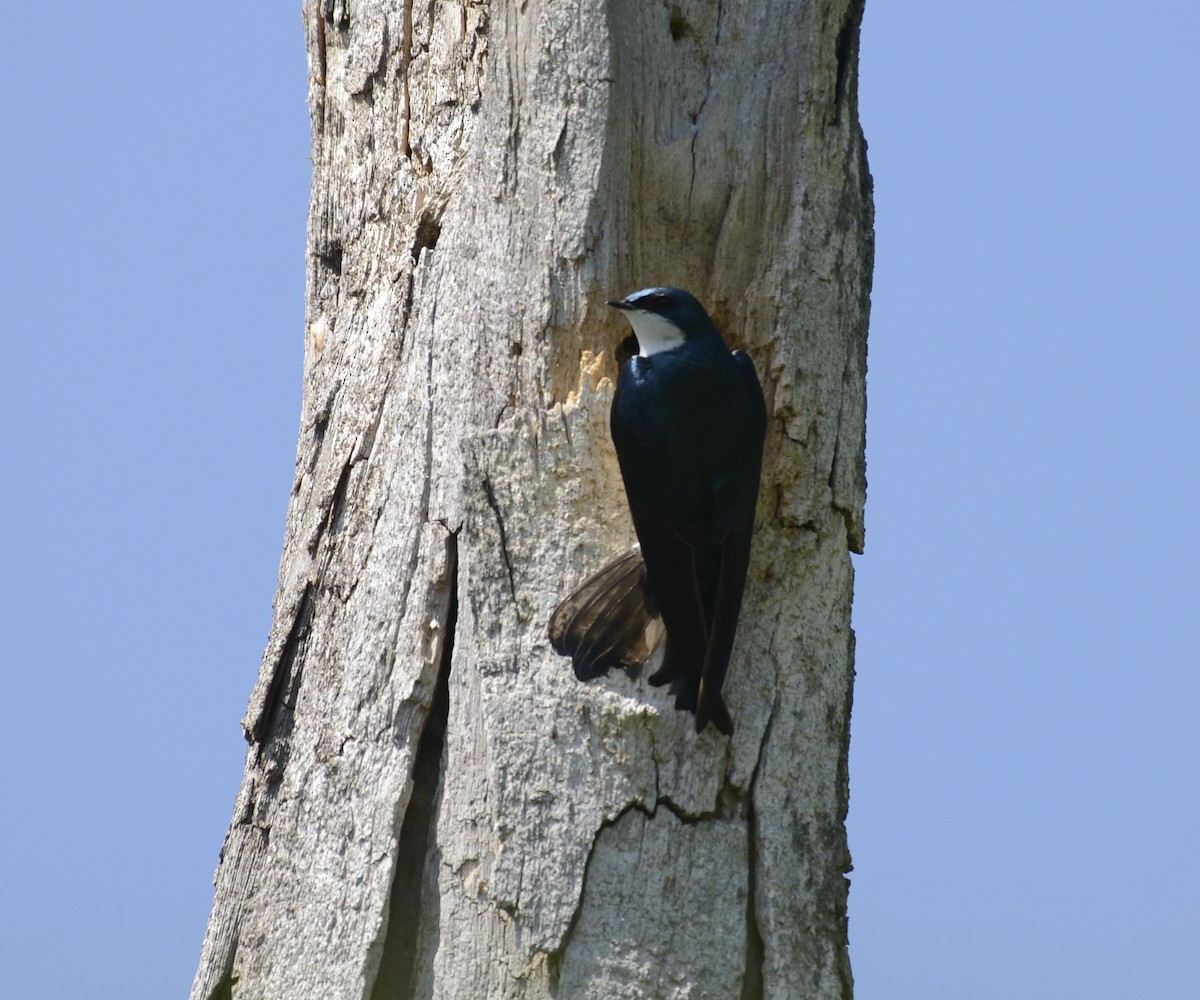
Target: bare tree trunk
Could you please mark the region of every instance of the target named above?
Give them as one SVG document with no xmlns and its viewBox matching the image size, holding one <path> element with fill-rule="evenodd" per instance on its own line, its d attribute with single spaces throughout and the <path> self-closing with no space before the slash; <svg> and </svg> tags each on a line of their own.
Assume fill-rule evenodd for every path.
<svg viewBox="0 0 1200 1000">
<path fill-rule="evenodd" d="M 308 332 L 302 424 L 272 632 L 244 725 L 250 744 L 192 998 L 849 997 L 852 983 L 846 949 L 846 760 L 852 680 L 851 558 L 862 542 L 865 341 L 872 249 L 870 184 L 855 100 L 860 0 L 496 0 L 478 3 L 324 0 L 306 3 L 314 173 L 309 228 Z M 737 727 L 732 739 L 694 729 L 665 692 L 619 676 L 582 686 L 546 642 L 546 620 L 565 591 L 633 540 L 607 427 L 614 348 L 626 331 L 603 301 L 657 283 L 688 287 L 760 369 L 770 414 L 754 554 L 726 696 Z"/>
</svg>

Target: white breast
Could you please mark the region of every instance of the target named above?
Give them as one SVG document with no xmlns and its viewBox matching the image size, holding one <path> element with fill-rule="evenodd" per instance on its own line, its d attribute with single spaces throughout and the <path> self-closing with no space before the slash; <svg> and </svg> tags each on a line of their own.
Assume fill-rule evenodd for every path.
<svg viewBox="0 0 1200 1000">
<path fill-rule="evenodd" d="M 647 357 L 679 347 L 684 343 L 684 335 L 680 328 L 657 314 L 632 310 L 625 313 L 635 332 L 642 357 Z"/>
</svg>

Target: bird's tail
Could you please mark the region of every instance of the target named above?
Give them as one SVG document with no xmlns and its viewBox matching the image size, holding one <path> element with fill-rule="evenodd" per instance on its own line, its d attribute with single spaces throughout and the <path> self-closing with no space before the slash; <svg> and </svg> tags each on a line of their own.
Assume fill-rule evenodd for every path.
<svg viewBox="0 0 1200 1000">
<path fill-rule="evenodd" d="M 710 721 L 720 733 L 726 736 L 731 736 L 733 732 L 733 722 L 727 707 L 719 691 L 711 692 L 705 689 L 705 684 L 701 682 L 695 709 L 695 728 L 697 733 L 701 732 Z"/>
<path fill-rule="evenodd" d="M 651 684 L 657 686 L 669 685 L 669 690 L 675 697 L 675 706 L 677 710 L 690 711 L 695 715 L 695 732 L 701 732 L 711 722 L 721 734 L 731 736 L 734 729 L 732 719 L 719 690 L 708 689 L 702 680 L 697 680 L 698 671 L 689 670 L 688 665 L 699 655 L 694 651 L 684 650 L 673 644 L 668 636 L 661 665 L 648 679 Z"/>
</svg>

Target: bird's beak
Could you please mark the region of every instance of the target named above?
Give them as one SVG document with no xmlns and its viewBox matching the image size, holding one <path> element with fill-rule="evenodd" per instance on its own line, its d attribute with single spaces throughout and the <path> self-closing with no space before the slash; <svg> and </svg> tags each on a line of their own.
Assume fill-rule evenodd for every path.
<svg viewBox="0 0 1200 1000">
<path fill-rule="evenodd" d="M 635 308 L 624 300 L 610 300 L 606 303 L 610 306 L 623 310 L 631 310 Z"/>
</svg>

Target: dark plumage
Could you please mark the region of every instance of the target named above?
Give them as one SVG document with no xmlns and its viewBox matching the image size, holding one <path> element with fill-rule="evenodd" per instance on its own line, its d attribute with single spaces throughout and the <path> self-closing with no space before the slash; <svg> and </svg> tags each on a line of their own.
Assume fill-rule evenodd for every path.
<svg viewBox="0 0 1200 1000">
<path fill-rule="evenodd" d="M 711 721 L 722 733 L 732 733 L 732 721 L 720 693 L 729 664 L 748 565 L 766 419 L 764 398 L 753 364 L 743 352 L 731 352 L 701 305 L 687 291 L 652 287 L 610 304 L 624 311 L 636 334 L 640 352 L 623 363 L 611 412 L 611 430 L 641 551 L 628 553 L 582 584 L 555 612 L 548 631 L 555 650 L 572 656 L 577 676 L 586 680 L 616 666 L 635 669 L 650 656 L 655 618 L 661 617 L 667 636 L 662 664 L 649 679 L 652 684 L 669 684 L 679 708 L 695 712 L 697 732 Z"/>
</svg>

